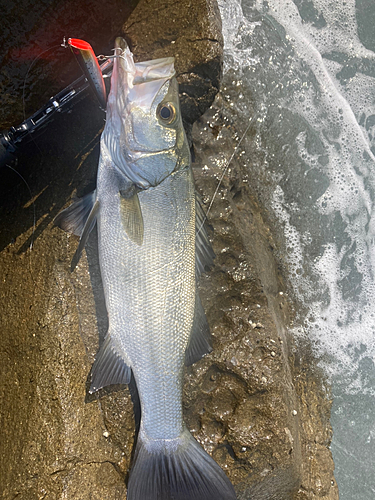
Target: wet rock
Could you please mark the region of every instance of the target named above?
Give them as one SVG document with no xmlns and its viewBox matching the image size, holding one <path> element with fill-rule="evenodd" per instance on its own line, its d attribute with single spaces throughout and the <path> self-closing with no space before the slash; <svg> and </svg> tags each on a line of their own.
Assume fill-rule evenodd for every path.
<svg viewBox="0 0 375 500">
<path fill-rule="evenodd" d="M 201 294 L 214 338 L 214 352 L 189 369 L 185 390 L 185 403 L 188 420 L 197 438 L 226 471 L 235 486 L 239 499 L 300 499 L 315 498 L 338 499 L 338 493 L 333 474 L 333 462 L 329 448 L 331 433 L 329 421 L 330 403 L 329 394 L 315 368 L 307 346 L 297 349 L 286 330 L 292 319 L 291 306 L 275 255 L 277 243 L 273 238 L 266 211 L 260 205 L 251 185 L 251 167 L 242 160 L 241 149 L 223 174 L 223 170 L 239 137 L 229 106 L 222 94 L 218 94 L 212 107 L 193 127 L 193 139 L 196 161 L 193 167 L 197 188 L 210 211 L 208 217 L 213 245 L 216 256 L 214 268 L 201 279 Z M 220 423 L 220 433 L 211 426 Z M 251 147 L 252 130 L 250 128 L 248 141 Z M 246 158 L 252 157 L 246 147 Z"/>
</svg>

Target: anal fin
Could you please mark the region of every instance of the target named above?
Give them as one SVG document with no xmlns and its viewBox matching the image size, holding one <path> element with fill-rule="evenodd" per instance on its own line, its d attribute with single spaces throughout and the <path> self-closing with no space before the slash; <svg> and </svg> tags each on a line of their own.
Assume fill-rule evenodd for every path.
<svg viewBox="0 0 375 500">
<path fill-rule="evenodd" d="M 108 385 L 117 384 L 129 384 L 131 377 L 131 369 L 117 350 L 109 333 L 107 336 L 97 355 L 92 368 L 91 377 L 91 383 L 89 392 L 92 393 Z"/>
</svg>

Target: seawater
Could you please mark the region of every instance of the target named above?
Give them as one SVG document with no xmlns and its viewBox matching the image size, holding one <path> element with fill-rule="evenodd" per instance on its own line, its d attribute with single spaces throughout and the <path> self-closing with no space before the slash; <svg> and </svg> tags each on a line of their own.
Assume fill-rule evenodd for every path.
<svg viewBox="0 0 375 500">
<path fill-rule="evenodd" d="M 291 333 L 298 339 L 307 338 L 332 387 L 333 401 L 331 421 L 334 433 L 331 447 L 335 463 L 335 472 L 341 500 L 373 500 L 375 496 L 375 215 L 374 210 L 375 190 L 375 3 L 371 0 L 252 0 L 219 0 L 225 44 L 225 60 L 223 94 L 231 106 L 233 123 L 240 132 L 251 118 L 256 125 L 251 148 L 243 141 L 242 154 L 248 164 L 249 178 L 273 221 L 281 243 L 278 257 L 284 265 L 290 292 L 297 306 L 297 316 Z"/>
</svg>

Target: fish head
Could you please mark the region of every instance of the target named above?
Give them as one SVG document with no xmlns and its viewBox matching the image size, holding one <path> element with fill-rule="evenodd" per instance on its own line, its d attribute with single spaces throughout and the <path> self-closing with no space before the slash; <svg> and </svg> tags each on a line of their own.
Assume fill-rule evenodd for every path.
<svg viewBox="0 0 375 500">
<path fill-rule="evenodd" d="M 133 57 L 124 39 L 116 39 L 116 55 L 112 77 L 110 94 L 108 99 L 106 124 L 102 139 L 117 170 L 134 184 L 143 189 L 157 185 L 174 172 L 190 164 L 190 153 L 182 122 L 177 81 L 175 77 L 174 58 L 166 58 L 138 63 L 134 63 Z"/>
</svg>

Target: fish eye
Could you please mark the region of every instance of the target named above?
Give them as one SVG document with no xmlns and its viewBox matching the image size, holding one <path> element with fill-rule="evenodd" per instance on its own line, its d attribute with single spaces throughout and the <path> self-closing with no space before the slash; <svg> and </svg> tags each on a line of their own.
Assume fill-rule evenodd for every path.
<svg viewBox="0 0 375 500">
<path fill-rule="evenodd" d="M 176 115 L 176 110 L 173 104 L 171 103 L 162 103 L 158 108 L 157 112 L 158 116 L 163 123 L 167 125 L 172 123 L 175 119 Z"/>
</svg>

